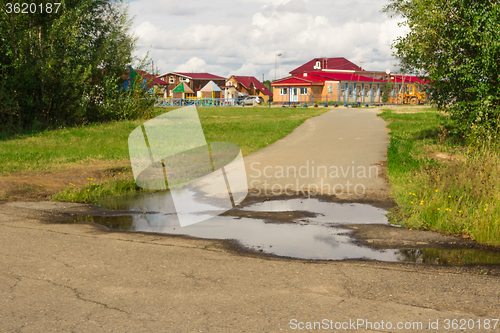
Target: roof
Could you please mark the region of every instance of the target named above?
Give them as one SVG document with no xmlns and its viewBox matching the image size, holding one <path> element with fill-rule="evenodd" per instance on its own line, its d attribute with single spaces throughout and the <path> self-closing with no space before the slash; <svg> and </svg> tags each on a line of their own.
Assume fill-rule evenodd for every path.
<svg viewBox="0 0 500 333">
<path fill-rule="evenodd" d="M 252 76 L 234 76 L 234 75 L 230 77 L 230 79 L 232 78 L 239 83 L 243 85 L 246 89 L 250 88 L 251 84 L 253 84 L 255 88 L 259 90 L 266 95 L 269 95 L 269 90 L 264 84 L 254 77 Z"/>
<path fill-rule="evenodd" d="M 426 80 L 424 80 L 417 76 L 409 75 L 391 75 L 391 81 L 395 82 L 414 83 L 418 83 L 425 84 L 430 83 Z"/>
<path fill-rule="evenodd" d="M 304 72 L 321 71 L 324 69 L 335 70 L 362 71 L 362 68 L 343 57 L 337 57 L 335 58 L 316 58 L 295 69 L 290 72 L 290 74 L 300 74 Z"/>
<path fill-rule="evenodd" d="M 376 79 L 352 73 L 324 72 L 313 72 L 308 72 L 297 75 L 295 75 L 282 79 L 273 82 L 272 86 L 302 85 L 324 84 L 327 81 L 354 81 L 358 82 L 381 83 L 386 83 L 386 81 Z"/>
<path fill-rule="evenodd" d="M 149 90 L 152 87 L 158 85 L 168 85 L 165 81 L 161 80 L 157 75 L 152 75 L 145 71 L 141 70 L 136 70 L 132 69 L 142 81 L 141 86 L 141 88 L 145 88 Z M 125 72 L 128 74 L 122 76 L 120 77 L 126 79 L 125 85 L 129 85 L 130 73 L 130 66 L 129 69 Z"/>
<path fill-rule="evenodd" d="M 213 81 L 209 81 L 204 87 L 199 90 L 202 92 L 220 92 L 222 91 Z"/>
<path fill-rule="evenodd" d="M 194 93 L 194 92 L 185 82 L 181 82 L 180 84 L 175 87 L 172 91 L 173 92 L 179 92 L 190 93 Z"/>
<path fill-rule="evenodd" d="M 322 85 L 326 80 L 325 78 L 319 77 L 313 75 L 305 77 L 302 75 L 298 75 L 296 76 L 292 76 L 281 79 L 275 81 L 270 85 L 275 86 L 279 86 L 300 85 L 314 85 L 314 84 L 318 85 L 318 84 Z"/>
<path fill-rule="evenodd" d="M 140 78 L 146 79 L 148 89 L 153 86 L 158 85 L 168 85 L 167 83 L 154 75 L 152 75 L 148 74 L 143 76 L 144 75 L 138 74 L 142 77 Z"/>
<path fill-rule="evenodd" d="M 226 80 L 226 78 L 215 75 L 208 73 L 193 73 L 173 72 L 168 72 L 168 73 L 160 75 L 160 77 L 163 77 L 172 74 L 185 77 L 191 79 L 199 79 L 218 80 Z"/>
<path fill-rule="evenodd" d="M 314 72 L 313 75 L 323 77 L 330 80 L 341 81 L 352 81 L 369 82 L 386 83 L 386 81 L 372 78 L 365 76 L 357 74 L 351 73 L 326 72 L 325 72 Z"/>
</svg>

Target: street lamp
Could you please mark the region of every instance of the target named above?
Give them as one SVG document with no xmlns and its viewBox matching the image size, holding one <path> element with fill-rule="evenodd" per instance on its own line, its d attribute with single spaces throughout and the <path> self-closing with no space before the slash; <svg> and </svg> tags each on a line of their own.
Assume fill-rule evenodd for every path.
<svg viewBox="0 0 500 333">
<path fill-rule="evenodd" d="M 281 57 L 282 55 L 280 52 L 279 54 L 275 54 L 275 81 L 276 79 L 277 63 L 278 57 Z M 281 76 L 281 59 L 280 61 L 280 78 Z"/>
</svg>

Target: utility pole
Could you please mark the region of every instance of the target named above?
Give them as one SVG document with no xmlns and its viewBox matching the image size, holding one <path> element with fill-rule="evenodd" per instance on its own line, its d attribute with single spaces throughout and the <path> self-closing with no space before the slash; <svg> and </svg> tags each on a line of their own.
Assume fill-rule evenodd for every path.
<svg viewBox="0 0 500 333">
<path fill-rule="evenodd" d="M 280 80 L 282 78 L 281 67 L 281 58 L 282 54 L 279 55 L 280 70 Z"/>
<path fill-rule="evenodd" d="M 280 52 L 279 54 L 275 54 L 275 80 L 277 79 L 276 75 L 277 67 L 277 61 L 279 56 L 280 58 L 282 54 Z M 280 62 L 280 77 L 281 75 L 281 60 Z"/>
</svg>

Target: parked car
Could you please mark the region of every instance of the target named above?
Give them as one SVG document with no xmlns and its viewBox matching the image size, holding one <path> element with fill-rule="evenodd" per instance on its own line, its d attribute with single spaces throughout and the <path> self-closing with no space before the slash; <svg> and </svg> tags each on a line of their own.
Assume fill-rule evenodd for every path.
<svg viewBox="0 0 500 333">
<path fill-rule="evenodd" d="M 247 97 L 243 97 L 239 96 L 241 97 L 237 97 L 236 102 L 237 105 L 243 105 L 244 101 Z"/>
<path fill-rule="evenodd" d="M 264 99 L 262 97 L 258 96 L 250 96 L 246 98 L 245 98 L 243 102 L 243 105 L 253 105 L 260 104 L 264 103 Z"/>
</svg>

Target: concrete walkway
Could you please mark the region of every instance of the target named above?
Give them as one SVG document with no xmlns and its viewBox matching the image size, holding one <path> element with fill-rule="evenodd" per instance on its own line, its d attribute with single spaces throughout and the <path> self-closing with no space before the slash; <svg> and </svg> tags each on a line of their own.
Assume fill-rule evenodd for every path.
<svg viewBox="0 0 500 333">
<path fill-rule="evenodd" d="M 282 195 L 286 193 L 302 192 L 314 195 L 333 195 L 341 199 L 354 200 L 386 200 L 389 192 L 388 184 L 382 176 L 381 162 L 385 159 L 389 140 L 385 121 L 376 115 L 381 111 L 377 109 L 353 109 L 339 108 L 307 120 L 292 133 L 286 137 L 255 153 L 245 157 L 249 188 L 254 190 L 254 193 Z"/>
</svg>

